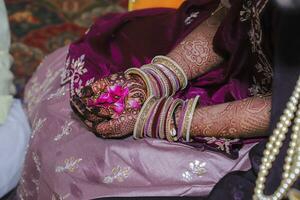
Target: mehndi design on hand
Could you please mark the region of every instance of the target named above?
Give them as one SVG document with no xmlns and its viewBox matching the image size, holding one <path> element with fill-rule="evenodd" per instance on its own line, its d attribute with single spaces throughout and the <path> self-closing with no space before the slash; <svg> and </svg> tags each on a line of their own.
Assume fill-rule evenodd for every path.
<svg viewBox="0 0 300 200">
<path fill-rule="evenodd" d="M 147 90 L 145 84 L 141 78 L 135 75 L 127 75 L 123 73 L 117 73 L 105 78 L 100 79 L 88 86 L 82 89 L 82 97 L 73 96 L 71 100 L 71 105 L 74 111 L 91 130 L 102 137 L 109 138 L 121 137 L 130 133 L 133 129 L 136 118 L 136 116 L 147 97 Z M 133 124 L 131 128 L 129 125 Z"/>
</svg>

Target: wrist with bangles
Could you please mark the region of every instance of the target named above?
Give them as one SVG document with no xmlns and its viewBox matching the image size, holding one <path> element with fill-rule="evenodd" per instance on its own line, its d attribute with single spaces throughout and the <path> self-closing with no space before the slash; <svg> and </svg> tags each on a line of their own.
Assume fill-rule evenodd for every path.
<svg viewBox="0 0 300 200">
<path fill-rule="evenodd" d="M 191 137 L 190 130 L 193 117 L 195 109 L 199 100 L 199 95 L 194 98 L 184 101 L 180 99 L 175 99 L 172 97 L 168 97 L 158 98 L 154 96 L 150 96 L 144 104 L 138 116 L 135 126 L 133 135 L 135 139 L 147 137 L 163 139 L 166 139 L 170 142 L 174 142 L 178 141 L 185 142 L 191 142 Z M 180 116 L 177 125 L 175 113 L 180 112 Z"/>
<path fill-rule="evenodd" d="M 147 93 L 148 97 L 152 96 L 159 97 L 167 97 L 175 94 L 178 90 L 183 89 L 187 86 L 188 80 L 186 75 L 182 68 L 174 61 L 170 58 L 165 56 L 157 56 L 152 59 L 150 64 L 143 65 L 141 68 L 131 68 L 125 71 L 125 74 L 137 75 L 144 80 L 147 89 Z"/>
<path fill-rule="evenodd" d="M 172 97 L 178 90 L 183 89 L 187 86 L 188 80 L 186 75 L 182 68 L 174 61 L 170 58 L 165 56 L 157 56 L 152 59 L 150 64 L 143 65 L 141 68 L 131 68 L 126 71 L 125 74 L 134 74 L 140 76 L 146 84 L 148 98 L 145 102 L 140 112 L 135 125 L 133 137 L 137 139 L 147 137 L 165 139 L 171 142 L 178 141 L 189 142 L 191 141 L 190 130 L 193 114 L 199 99 L 199 95 L 195 98 L 184 101 L 180 99 L 175 99 Z M 176 122 L 176 118 L 175 114 L 180 108 L 180 115 L 178 125 Z"/>
</svg>

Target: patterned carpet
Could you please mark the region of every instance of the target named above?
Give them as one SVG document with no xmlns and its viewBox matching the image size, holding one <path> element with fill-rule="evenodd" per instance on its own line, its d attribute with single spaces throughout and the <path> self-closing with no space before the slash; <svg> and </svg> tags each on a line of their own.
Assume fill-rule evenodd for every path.
<svg viewBox="0 0 300 200">
<path fill-rule="evenodd" d="M 37 0 L 5 0 L 8 12 L 12 37 L 12 42 L 11 53 L 14 58 L 14 65 L 12 66 L 12 70 L 15 75 L 15 82 L 17 89 L 17 93 L 16 97 L 23 97 L 24 86 L 33 73 L 43 57 L 58 48 L 66 45 L 80 37 L 96 18 L 110 12 L 125 12 L 127 9 L 128 0 Z"/>
</svg>

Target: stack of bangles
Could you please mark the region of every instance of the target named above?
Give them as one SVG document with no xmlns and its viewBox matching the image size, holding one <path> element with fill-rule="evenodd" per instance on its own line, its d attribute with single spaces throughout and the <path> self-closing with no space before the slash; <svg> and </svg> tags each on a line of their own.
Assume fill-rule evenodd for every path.
<svg viewBox="0 0 300 200">
<path fill-rule="evenodd" d="M 191 140 L 190 130 L 194 112 L 196 107 L 199 100 L 199 96 L 195 97 L 195 98 L 184 101 L 180 99 L 175 99 L 172 97 L 166 97 L 158 98 L 154 96 L 150 96 L 145 102 L 140 112 L 136 123 L 134 129 L 133 135 L 135 139 L 147 137 L 155 138 L 166 139 L 171 142 L 179 141 L 186 142 L 190 142 Z M 177 124 L 175 113 L 179 111 L 180 115 Z"/>
<path fill-rule="evenodd" d="M 187 86 L 188 80 L 186 75 L 180 66 L 174 61 L 170 58 L 165 56 L 155 56 L 150 64 L 144 65 L 140 68 L 131 68 L 126 71 L 125 74 L 134 74 L 140 76 L 146 84 L 147 88 L 148 97 L 152 96 L 159 97 L 167 97 L 175 94 L 178 90 L 183 89 Z"/>
</svg>

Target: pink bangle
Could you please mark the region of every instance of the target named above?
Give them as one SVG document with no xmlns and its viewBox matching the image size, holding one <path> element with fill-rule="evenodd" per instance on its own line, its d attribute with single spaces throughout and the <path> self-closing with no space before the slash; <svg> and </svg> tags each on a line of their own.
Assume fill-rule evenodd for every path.
<svg viewBox="0 0 300 200">
<path fill-rule="evenodd" d="M 165 92 L 165 89 L 163 84 L 161 83 L 160 78 L 153 70 L 147 67 L 147 68 L 142 67 L 142 71 L 143 71 L 147 74 L 151 75 L 154 79 L 156 83 L 156 88 L 158 88 L 157 92 L 158 90 L 157 94 L 160 94 L 156 97 L 162 97 Z"/>
<path fill-rule="evenodd" d="M 158 77 L 159 82 L 162 89 L 163 89 L 163 94 L 162 92 L 161 97 L 168 96 L 170 95 L 170 86 L 168 82 L 169 82 L 168 78 L 158 69 L 154 67 L 152 66 L 154 65 L 149 64 L 147 65 L 143 65 L 141 69 L 143 70 L 148 69 L 148 71 L 152 71 L 153 76 L 155 73 L 157 78 Z"/>
<path fill-rule="evenodd" d="M 172 97 L 168 97 L 162 109 L 161 110 L 158 120 L 156 132 L 157 135 L 158 133 L 159 138 L 164 139 L 165 137 L 165 128 L 164 130 L 165 125 L 166 115 L 170 106 L 173 101 L 173 98 Z"/>
<path fill-rule="evenodd" d="M 170 82 L 172 87 L 172 91 L 171 95 L 174 95 L 180 88 L 179 80 L 178 79 L 175 73 L 173 72 L 168 68 L 162 64 L 157 63 L 153 64 L 160 69 L 168 78 Z"/>
</svg>

